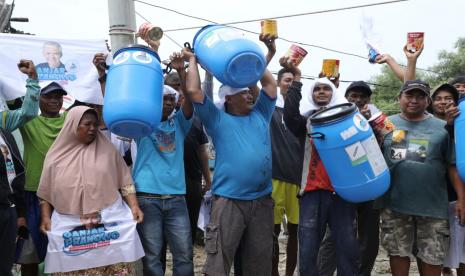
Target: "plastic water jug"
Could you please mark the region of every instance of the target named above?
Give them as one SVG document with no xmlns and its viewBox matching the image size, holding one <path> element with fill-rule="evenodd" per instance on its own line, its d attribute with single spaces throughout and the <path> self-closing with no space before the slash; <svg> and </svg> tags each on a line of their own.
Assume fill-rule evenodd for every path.
<svg viewBox="0 0 465 276">
<path fill-rule="evenodd" d="M 362 202 L 375 199 L 385 193 L 388 189 L 390 185 L 390 173 L 376 139 L 368 122 L 358 111 L 357 107 L 352 103 L 344 103 L 318 112 L 310 117 L 310 121 L 312 133 L 308 135 L 314 139 L 314 143 L 336 192 L 340 196 L 344 199 L 351 202 Z"/>
<path fill-rule="evenodd" d="M 158 54 L 149 48 L 141 45 L 134 45 L 118 50 L 114 55 L 113 62 L 109 69 L 107 77 L 104 101 L 103 116 L 105 123 L 110 131 L 120 136 L 132 138 L 137 138 L 149 135 L 160 123 L 162 112 L 163 75 Z"/>
<path fill-rule="evenodd" d="M 465 182 L 465 97 L 462 97 L 459 102 L 459 107 L 460 113 L 458 117 L 454 121 L 454 129 L 456 160 L 456 166 L 460 177 L 463 182 Z"/>
<path fill-rule="evenodd" d="M 254 42 L 245 38 L 243 34 L 236 29 L 222 25 L 207 25 L 197 32 L 193 40 L 194 52 L 203 68 L 207 70 L 217 78 L 222 83 L 236 88 L 248 87 L 256 84 L 261 78 L 266 68 L 266 62 L 265 57 L 260 47 Z"/>
</svg>

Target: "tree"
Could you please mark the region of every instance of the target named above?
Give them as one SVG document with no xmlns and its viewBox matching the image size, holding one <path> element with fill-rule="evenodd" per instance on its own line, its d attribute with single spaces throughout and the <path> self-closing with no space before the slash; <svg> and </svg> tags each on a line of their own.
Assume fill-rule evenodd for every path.
<svg viewBox="0 0 465 276">
<path fill-rule="evenodd" d="M 381 110 L 388 115 L 394 114 L 399 112 L 399 109 L 397 99 L 402 83 L 397 77 L 394 73 L 387 65 L 383 65 L 380 75 L 377 75 L 370 80 L 370 83 L 374 86 L 373 93 L 371 100 L 372 103 Z"/>
<path fill-rule="evenodd" d="M 438 85 L 438 84 L 446 82 L 455 77 L 461 75 L 465 75 L 465 38 L 459 38 L 455 44 L 454 51 L 450 52 L 443 50 L 438 55 L 438 62 L 430 67 L 425 71 L 417 70 L 416 74 L 416 78 L 426 80 L 432 88 Z M 370 81 L 374 87 L 373 91 L 372 102 L 382 111 L 389 115 L 394 114 L 399 112 L 399 108 L 397 103 L 397 99 L 402 83 L 388 66 L 384 65 L 380 74 L 372 77 Z"/>
<path fill-rule="evenodd" d="M 434 83 L 433 85 L 436 85 L 441 82 L 445 82 L 457 76 L 461 75 L 465 75 L 465 38 L 459 38 L 455 44 L 456 51 L 448 52 L 444 50 L 438 54 L 438 62 L 434 65 L 429 68 L 430 70 L 438 73 L 437 75 L 433 74 L 429 76 Z"/>
</svg>

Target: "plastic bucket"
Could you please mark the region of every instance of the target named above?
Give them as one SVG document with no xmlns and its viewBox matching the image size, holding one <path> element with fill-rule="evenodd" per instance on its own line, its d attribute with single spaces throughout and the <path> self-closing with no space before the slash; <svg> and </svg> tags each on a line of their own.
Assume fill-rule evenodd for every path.
<svg viewBox="0 0 465 276">
<path fill-rule="evenodd" d="M 265 57 L 260 47 L 254 42 L 245 38 L 243 34 L 236 29 L 222 25 L 207 25 L 197 32 L 193 40 L 193 49 L 199 63 L 222 83 L 236 88 L 247 87 L 254 85 L 260 80 L 266 68 L 266 62 Z"/>
<path fill-rule="evenodd" d="M 110 67 L 107 77 L 104 101 L 103 114 L 104 121 L 110 131 L 120 136 L 132 138 L 137 138 L 149 135 L 160 123 L 162 111 L 163 75 L 158 54 L 149 48 L 141 45 L 134 45 L 118 50 L 114 55 L 113 63 Z"/>
<path fill-rule="evenodd" d="M 375 199 L 385 193 L 388 189 L 390 185 L 390 174 L 383 155 L 371 128 L 368 122 L 358 111 L 357 107 L 351 103 L 344 103 L 316 113 L 310 117 L 310 121 L 312 128 L 312 132 L 309 137 L 314 138 L 314 143 L 332 183 L 336 193 L 346 200 L 352 202 L 362 202 Z"/>
<path fill-rule="evenodd" d="M 460 113 L 458 117 L 454 121 L 454 135 L 456 158 L 456 166 L 460 177 L 463 182 L 465 182 L 465 98 L 461 98 L 459 102 L 459 107 Z"/>
</svg>

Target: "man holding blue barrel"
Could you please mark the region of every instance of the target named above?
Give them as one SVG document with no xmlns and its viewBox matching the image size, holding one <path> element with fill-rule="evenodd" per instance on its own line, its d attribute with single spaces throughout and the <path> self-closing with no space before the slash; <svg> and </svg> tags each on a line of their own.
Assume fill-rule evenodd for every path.
<svg viewBox="0 0 465 276">
<path fill-rule="evenodd" d="M 224 110 L 217 108 L 210 98 L 206 97 L 201 89 L 196 56 L 187 50 L 182 51 L 189 61 L 189 71 L 187 77 L 187 97 L 193 101 L 195 110 L 213 141 L 216 151 L 215 173 L 212 186 L 213 204 L 210 222 L 206 227 L 205 246 L 207 258 L 203 273 L 217 276 L 228 275 L 237 249 L 240 244 L 243 275 L 271 275 L 271 264 L 273 245 L 273 201 L 271 197 L 272 188 L 271 181 L 271 150 L 269 125 L 275 105 L 277 93 L 277 84 L 270 72 L 266 69 L 260 81 L 262 89 L 255 103 L 252 90 L 259 88 L 235 88 L 224 85 L 220 88 L 220 93 L 225 96 Z"/>
<path fill-rule="evenodd" d="M 161 261 L 162 247 L 166 239 L 173 256 L 173 275 L 193 275 L 192 244 L 188 212 L 185 199 L 186 189 L 183 157 L 184 153 L 184 140 L 191 127 L 193 111 L 192 103 L 186 98 L 180 110 L 173 114 L 176 105 L 177 91 L 165 84 L 163 92 L 163 105 L 162 120 L 160 124 L 150 135 L 136 139 L 137 149 L 137 155 L 133 171 L 133 176 L 135 181 L 138 201 L 145 215 L 144 222 L 137 226 L 145 253 L 143 260 L 144 275 L 164 275 Z M 184 73 L 184 62 L 180 54 L 174 54 L 171 58 L 171 66 L 177 70 L 181 77 Z"/>
<path fill-rule="evenodd" d="M 340 275 L 358 275 L 359 271 L 358 264 L 358 257 L 359 253 L 354 222 L 356 211 L 356 205 L 345 200 L 335 193 L 329 177 L 311 138 L 307 136 L 308 131 L 307 126 L 308 116 L 318 111 L 341 103 L 346 102 L 342 94 L 338 94 L 334 85 L 328 78 L 319 78 L 311 87 L 308 99 L 312 106 L 312 110 L 304 116 L 300 114 L 299 107 L 302 97 L 301 90 L 302 84 L 300 80 L 301 73 L 299 68 L 284 57 L 279 61 L 283 67 L 290 68 L 294 71 L 294 80 L 289 88 L 284 107 L 284 120 L 288 128 L 305 144 L 302 179 L 300 194 L 300 207 L 298 236 L 299 234 L 299 269 L 300 275 L 319 275 L 317 260 L 320 245 L 328 224 L 335 242 L 337 254 L 337 270 Z"/>
</svg>

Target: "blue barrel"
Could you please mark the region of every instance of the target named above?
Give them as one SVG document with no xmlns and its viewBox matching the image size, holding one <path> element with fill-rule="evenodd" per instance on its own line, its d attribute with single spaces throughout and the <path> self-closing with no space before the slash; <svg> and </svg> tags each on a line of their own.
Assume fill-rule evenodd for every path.
<svg viewBox="0 0 465 276">
<path fill-rule="evenodd" d="M 383 155 L 372 130 L 368 122 L 358 111 L 357 107 L 351 103 L 343 103 L 316 113 L 310 117 L 310 122 L 312 129 L 312 133 L 308 135 L 313 138 L 315 146 L 325 167 L 336 193 L 344 199 L 351 202 L 362 202 L 374 199 L 384 194 L 388 189 L 390 185 L 390 174 Z"/>
<path fill-rule="evenodd" d="M 254 42 L 245 38 L 243 34 L 236 29 L 222 25 L 207 25 L 197 32 L 193 40 L 194 52 L 201 66 L 212 74 L 222 83 L 237 88 L 248 87 L 256 84 L 261 78 L 266 68 L 266 62 L 265 57 L 260 47 Z"/>
<path fill-rule="evenodd" d="M 465 99 L 463 96 L 459 102 L 459 107 L 460 113 L 458 117 L 454 121 L 454 129 L 456 160 L 456 166 L 460 177 L 463 182 L 465 182 Z"/>
<path fill-rule="evenodd" d="M 124 137 L 133 138 L 137 138 L 149 135 L 159 124 L 161 120 L 162 110 L 163 74 L 158 54 L 149 48 L 141 45 L 134 45 L 118 50 L 114 55 L 114 59 L 107 76 L 103 112 L 103 117 L 106 125 L 111 132 Z"/>
</svg>

